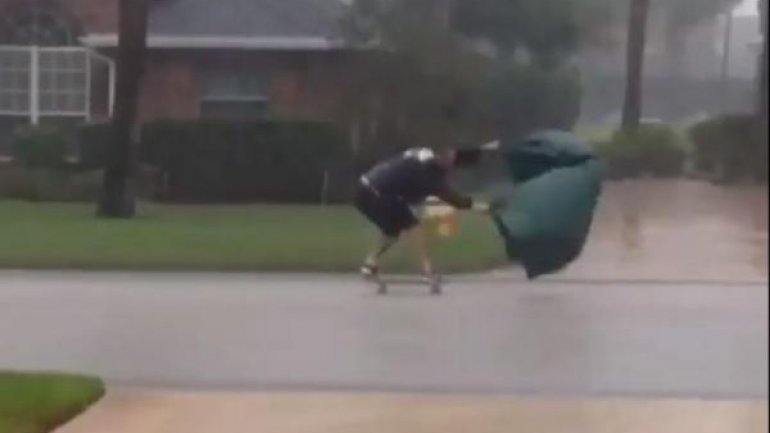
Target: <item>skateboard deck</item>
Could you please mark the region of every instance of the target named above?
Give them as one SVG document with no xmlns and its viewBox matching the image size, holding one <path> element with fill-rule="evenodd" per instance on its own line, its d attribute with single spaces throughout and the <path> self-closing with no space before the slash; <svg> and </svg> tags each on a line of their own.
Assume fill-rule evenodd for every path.
<svg viewBox="0 0 770 433">
<path fill-rule="evenodd" d="M 387 294 L 389 290 L 389 286 L 398 285 L 415 286 L 419 286 L 423 285 L 429 287 L 431 295 L 440 295 L 443 291 L 443 282 L 442 278 L 430 279 L 420 276 L 406 276 L 384 275 L 377 275 L 379 276 L 369 277 L 365 279 L 376 286 L 378 294 L 383 295 Z"/>
</svg>

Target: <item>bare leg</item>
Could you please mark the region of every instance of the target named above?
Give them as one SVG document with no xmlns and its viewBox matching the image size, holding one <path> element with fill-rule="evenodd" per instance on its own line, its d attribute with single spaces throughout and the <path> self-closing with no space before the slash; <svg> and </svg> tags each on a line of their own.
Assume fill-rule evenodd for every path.
<svg viewBox="0 0 770 433">
<path fill-rule="evenodd" d="M 382 256 L 398 241 L 398 237 L 391 237 L 383 235 L 376 246 L 367 257 L 364 264 L 367 267 L 376 269 L 379 265 L 379 261 Z"/>
<path fill-rule="evenodd" d="M 417 226 L 411 230 L 411 235 L 421 270 L 425 276 L 432 277 L 433 275 L 433 269 L 432 262 L 429 256 L 424 229 L 421 225 Z"/>
</svg>

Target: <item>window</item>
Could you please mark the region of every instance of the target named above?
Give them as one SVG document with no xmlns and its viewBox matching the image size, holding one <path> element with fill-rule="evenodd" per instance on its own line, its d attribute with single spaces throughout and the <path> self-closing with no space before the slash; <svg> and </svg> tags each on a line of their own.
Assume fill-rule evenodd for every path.
<svg viewBox="0 0 770 433">
<path fill-rule="evenodd" d="M 113 93 L 114 69 L 110 61 L 77 46 L 78 26 L 72 16 L 64 9 L 56 6 L 57 2 L 31 2 L 20 2 L 0 15 L 0 155 L 9 153 L 9 142 L 14 128 L 23 124 L 55 123 L 59 125 L 70 125 L 79 123 L 90 117 L 91 69 L 96 59 L 110 68 L 110 98 Z"/>
<path fill-rule="evenodd" d="M 65 50 L 61 49 L 41 49 L 39 59 L 39 109 L 42 115 L 61 115 L 88 116 L 88 100 L 89 62 L 88 55 L 84 50 L 78 49 Z"/>
<path fill-rule="evenodd" d="M 22 116 L 27 115 L 30 109 L 30 94 L 31 52 L 25 49 L 9 48 L 0 48 L 0 115 Z"/>
<path fill-rule="evenodd" d="M 263 119 L 269 116 L 269 94 L 270 80 L 267 74 L 256 73 L 249 70 L 220 68 L 206 71 L 204 75 L 201 99 L 201 112 L 204 117 L 237 120 Z"/>
<path fill-rule="evenodd" d="M 78 116 L 87 117 L 89 113 L 89 98 L 90 62 L 88 54 L 83 48 L 0 47 L 0 115 L 27 116 L 36 119 L 42 116 Z"/>
</svg>

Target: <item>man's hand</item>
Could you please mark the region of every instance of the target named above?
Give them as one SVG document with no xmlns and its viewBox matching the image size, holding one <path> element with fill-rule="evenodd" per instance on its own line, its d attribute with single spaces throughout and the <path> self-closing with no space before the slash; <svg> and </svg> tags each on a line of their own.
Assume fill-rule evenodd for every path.
<svg viewBox="0 0 770 433">
<path fill-rule="evenodd" d="M 487 214 L 491 214 L 502 208 L 505 204 L 503 200 L 497 199 L 490 202 L 480 201 L 474 201 L 472 208 L 472 210 L 481 213 Z"/>
<path fill-rule="evenodd" d="M 494 213 L 500 210 L 506 206 L 506 201 L 502 198 L 495 198 L 497 199 L 493 199 L 490 203 L 490 212 Z"/>
<path fill-rule="evenodd" d="M 489 203 L 481 201 L 474 201 L 472 206 L 472 210 L 476 212 L 487 214 L 491 213 L 492 209 L 492 207 Z"/>
</svg>

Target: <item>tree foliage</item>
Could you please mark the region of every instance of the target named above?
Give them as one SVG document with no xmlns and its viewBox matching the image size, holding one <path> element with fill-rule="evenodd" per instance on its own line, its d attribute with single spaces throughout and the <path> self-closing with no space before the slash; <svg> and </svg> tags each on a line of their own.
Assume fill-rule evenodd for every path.
<svg viewBox="0 0 770 433">
<path fill-rule="evenodd" d="M 527 127 L 568 127 L 574 119 L 580 99 L 579 78 L 569 66 L 571 58 L 579 46 L 598 35 L 614 21 L 614 0 L 357 0 L 351 4 L 349 13 L 342 22 L 349 42 L 358 46 L 379 48 L 359 55 L 353 80 L 357 84 L 349 105 L 352 116 L 363 119 L 363 135 L 375 130 L 389 143 L 428 144 L 498 133 L 525 133 Z M 513 112 L 538 117 L 525 125 L 512 124 Z M 547 113 L 565 106 L 564 113 Z"/>
<path fill-rule="evenodd" d="M 686 32 L 693 27 L 698 25 L 706 20 L 727 12 L 743 0 L 659 0 L 653 3 L 653 7 L 657 9 L 667 21 L 670 28 Z"/>
<path fill-rule="evenodd" d="M 511 54 L 524 48 L 536 61 L 546 64 L 556 62 L 570 56 L 579 46 L 602 34 L 616 18 L 617 9 L 612 0 L 458 0 L 454 23 L 457 29 L 465 35 L 484 39 L 492 43 L 502 52 Z"/>
</svg>

